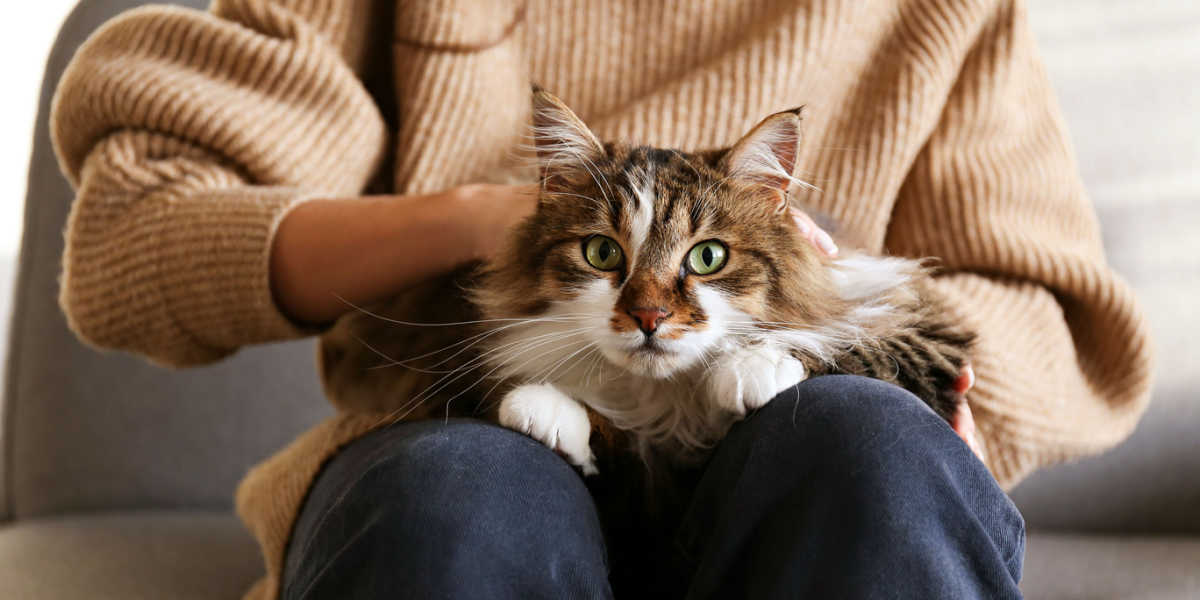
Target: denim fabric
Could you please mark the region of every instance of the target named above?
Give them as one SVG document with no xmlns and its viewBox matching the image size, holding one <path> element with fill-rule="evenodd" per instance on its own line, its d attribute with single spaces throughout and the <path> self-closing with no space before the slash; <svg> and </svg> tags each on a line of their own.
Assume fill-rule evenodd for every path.
<svg viewBox="0 0 1200 600">
<path fill-rule="evenodd" d="M 665 547 L 649 541 L 643 549 L 605 543 L 601 517 L 581 478 L 556 455 L 530 439 L 492 425 L 470 421 L 405 423 L 372 433 L 345 448 L 323 469 L 306 501 L 289 546 L 282 597 L 287 600 L 406 598 L 611 598 L 608 557 L 639 556 L 645 587 L 623 583 L 617 589 L 622 599 L 636 596 L 706 598 L 1017 598 L 1024 544 L 1024 520 L 984 467 L 944 422 L 910 393 L 872 379 L 830 375 L 801 383 L 734 427 L 697 476 L 684 507 L 669 525 L 675 536 Z"/>
</svg>

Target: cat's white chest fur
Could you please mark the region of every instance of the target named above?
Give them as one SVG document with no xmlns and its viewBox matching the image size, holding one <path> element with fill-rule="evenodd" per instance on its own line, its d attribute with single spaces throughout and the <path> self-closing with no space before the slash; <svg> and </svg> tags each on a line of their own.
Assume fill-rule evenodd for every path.
<svg viewBox="0 0 1200 600">
<path fill-rule="evenodd" d="M 613 421 L 616 426 L 634 432 L 644 442 L 665 444 L 687 448 L 700 448 L 717 441 L 732 422 L 769 402 L 772 398 L 804 380 L 808 374 L 802 363 L 774 344 L 761 344 L 732 350 L 717 358 L 711 367 L 668 380 L 624 376 L 601 386 L 583 385 L 568 378 L 554 383 L 526 384 L 514 387 L 500 403 L 500 421 L 502 425 L 531 436 L 562 455 L 589 475 L 597 472 L 589 442 L 591 425 L 583 402 Z"/>
</svg>

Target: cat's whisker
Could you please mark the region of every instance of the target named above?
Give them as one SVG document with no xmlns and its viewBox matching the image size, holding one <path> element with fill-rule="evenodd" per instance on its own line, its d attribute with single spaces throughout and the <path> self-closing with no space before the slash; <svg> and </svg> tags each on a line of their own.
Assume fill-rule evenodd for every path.
<svg viewBox="0 0 1200 600">
<path fill-rule="evenodd" d="M 398 361 L 370 344 L 358 336 L 352 334 L 351 336 L 353 339 L 376 355 L 389 362 L 383 364 L 366 368 L 367 371 L 396 366 L 404 366 L 411 370 L 424 373 L 437 373 L 440 371 L 427 370 L 406 365 L 403 361 Z"/>
<path fill-rule="evenodd" d="M 527 365 L 534 360 L 550 353 L 550 350 L 539 354 L 525 361 L 512 370 L 515 372 L 519 372 Z M 519 358 L 519 355 L 513 355 L 515 356 L 509 357 L 497 364 L 496 368 L 501 368 L 508 367 L 515 359 Z M 559 347 L 558 349 L 564 348 L 568 345 L 575 343 L 579 343 L 579 339 Z M 576 333 L 589 333 L 589 331 L 580 331 Z M 589 340 L 582 340 L 585 342 Z M 556 349 L 551 349 L 552 351 Z"/>
<path fill-rule="evenodd" d="M 578 335 L 591 332 L 593 328 L 585 327 L 580 327 L 566 331 L 555 331 L 513 341 L 491 349 L 481 354 L 476 364 L 492 362 L 490 358 L 492 354 L 506 354 L 495 366 L 502 367 L 523 354 L 541 346 Z"/>
<path fill-rule="evenodd" d="M 586 331 L 583 327 L 566 332 L 556 331 L 542 334 L 526 338 L 522 338 L 488 350 L 480 354 L 475 364 L 486 363 L 491 355 L 506 351 L 508 348 L 516 346 L 515 352 L 519 354 L 533 348 L 533 343 L 550 338 L 549 341 L 565 338 L 567 333 L 574 335 Z"/>
<path fill-rule="evenodd" d="M 432 374 L 447 373 L 452 373 L 465 368 L 470 368 L 476 365 L 489 354 L 503 349 L 509 345 L 557 334 L 561 332 L 553 332 L 519 340 L 486 351 L 471 358 L 465 365 L 450 369 L 434 369 L 434 368 L 451 360 L 481 343 L 486 342 L 486 338 L 499 333 L 506 329 L 520 324 L 512 324 L 477 335 L 480 339 L 449 356 L 426 368 L 415 367 L 406 363 L 430 356 L 464 342 L 459 342 L 443 349 L 401 361 L 393 361 L 388 364 L 378 365 L 367 368 L 371 370 L 400 366 L 413 371 Z M 387 356 L 372 347 L 364 341 L 358 340 L 365 346 L 386 359 Z"/>
<path fill-rule="evenodd" d="M 448 399 L 446 402 L 446 417 L 448 420 L 449 416 L 450 406 L 453 401 L 486 379 L 487 375 L 477 380 L 469 386 Z M 573 356 L 579 352 L 587 348 L 594 343 L 583 340 L 587 343 L 582 348 L 569 356 Z M 568 346 L 573 343 L 579 343 L 577 342 L 569 342 Z"/>
<path fill-rule="evenodd" d="M 516 359 L 520 357 L 520 354 L 509 357 L 504 357 L 496 366 L 485 375 L 484 378 L 490 377 L 496 371 L 502 368 L 506 368 Z M 544 352 L 528 359 L 511 371 L 515 372 L 520 372 L 523 367 L 534 360 L 547 354 L 557 349 L 553 348 L 550 351 Z M 488 396 L 504 381 L 500 378 L 488 391 L 484 397 Z M 590 330 L 579 330 L 575 333 L 586 333 Z"/>
<path fill-rule="evenodd" d="M 432 369 L 446 363 L 467 351 L 484 342 L 490 337 L 499 333 L 510 326 L 505 326 L 482 333 L 452 345 L 395 363 L 401 366 L 423 372 L 447 372 L 447 370 Z M 429 370 L 422 370 L 407 363 L 433 356 L 449 349 L 466 342 L 471 342 L 452 354 L 429 366 Z M 382 368 L 396 365 L 381 365 L 374 368 Z"/>
<path fill-rule="evenodd" d="M 472 360 L 469 365 L 454 371 L 459 373 L 450 379 L 450 373 L 443 377 L 390 413 L 383 418 L 388 419 L 401 412 L 397 420 L 402 420 L 425 401 L 431 398 L 436 394 L 470 372 L 481 363 L 482 359 Z M 530 340 L 520 340 L 509 344 L 525 344 L 513 354 L 518 356 L 534 348 L 586 331 L 582 329 L 561 333 L 561 337 L 530 344 Z M 481 377 L 464 390 L 460 394 L 470 390 L 481 381 L 485 380 L 505 363 L 502 363 Z"/>
<path fill-rule="evenodd" d="M 400 366 L 411 371 L 430 374 L 449 373 L 457 369 L 438 369 L 434 368 L 447 362 L 482 342 L 488 337 L 499 332 L 497 329 L 479 334 L 444 347 L 424 354 L 402 360 L 393 358 L 370 344 L 359 336 L 351 334 L 352 338 L 373 353 L 384 359 L 385 363 L 365 368 L 369 371 Z M 408 363 L 430 357 L 463 344 L 468 344 L 455 353 L 427 367 L 418 367 Z"/>
<path fill-rule="evenodd" d="M 425 368 L 431 369 L 446 363 L 484 341 L 488 338 L 504 331 L 518 326 L 550 322 L 564 322 L 560 320 L 549 318 L 538 318 L 536 319 L 528 319 L 518 322 L 496 327 L 436 350 L 414 357 L 402 360 L 389 359 L 391 364 L 378 365 L 370 368 L 376 369 L 394 366 L 404 366 L 416 371 L 429 373 L 446 372 L 445 370 L 423 370 L 419 368 L 411 367 L 408 363 L 425 358 L 431 357 L 460 345 L 468 344 L 456 352 Z M 376 353 L 388 358 L 385 354 L 376 351 Z M 577 320 L 585 320 L 586 315 Z"/>
<path fill-rule="evenodd" d="M 522 322 L 526 321 L 533 322 L 568 320 L 582 320 L 592 316 L 583 313 L 556 315 L 549 317 L 521 318 L 501 318 L 439 323 L 424 323 L 399 320 L 387 317 L 371 311 L 357 305 L 334 292 L 335 297 L 355 310 L 370 317 L 389 323 L 406 326 L 423 327 L 435 327 L 458 326 L 497 322 Z"/>
<path fill-rule="evenodd" d="M 481 355 L 474 358 L 458 368 L 451 370 L 400 406 L 395 412 L 403 411 L 410 406 L 414 408 L 440 391 L 472 371 L 484 361 L 485 356 Z M 528 344 L 531 340 L 518 340 L 489 351 L 503 351 L 506 347 L 524 343 Z"/>
<path fill-rule="evenodd" d="M 593 371 L 595 370 L 596 364 L 593 358 L 598 350 L 598 346 L 591 349 L 587 354 L 580 358 L 581 361 L 590 361 L 587 368 L 584 373 L 584 385 L 590 388 L 591 382 L 591 376 Z"/>
<path fill-rule="evenodd" d="M 587 382 L 584 384 L 590 387 L 591 383 L 591 379 L 593 372 L 597 370 L 601 365 L 604 360 L 603 354 L 601 349 L 598 345 L 584 357 L 584 360 L 592 360 L 592 364 L 588 368 L 586 375 Z"/>
<path fill-rule="evenodd" d="M 528 377 L 528 381 L 543 384 L 548 383 L 548 377 L 567 360 L 574 355 L 574 351 L 570 354 L 562 357 L 557 360 L 550 365 L 541 369 L 536 373 Z M 586 343 L 575 352 L 588 349 L 591 345 Z"/>
<path fill-rule="evenodd" d="M 515 369 L 517 371 L 534 360 L 553 352 L 562 350 L 569 347 L 574 344 L 583 343 L 588 344 L 592 343 L 587 340 L 580 341 L 576 341 L 563 344 L 550 349 L 528 359 Z M 486 380 L 497 370 L 507 366 L 511 361 L 511 359 L 505 359 L 482 377 L 481 376 L 480 381 Z M 498 378 L 495 384 L 487 390 L 483 397 L 487 398 L 504 382 L 504 378 Z"/>
<path fill-rule="evenodd" d="M 560 368 L 568 363 L 574 357 L 581 352 L 589 349 L 596 344 L 593 342 L 589 342 L 589 343 L 571 354 L 560 360 L 551 367 L 548 372 L 540 373 L 533 378 L 536 380 L 540 380 L 544 383 Z"/>
<path fill-rule="evenodd" d="M 416 396 L 416 401 L 424 401 L 447 387 L 482 364 L 486 363 L 489 355 L 506 351 L 510 348 L 515 347 L 514 354 L 519 355 L 536 347 L 584 332 L 581 328 L 566 332 L 553 332 L 529 338 L 513 341 L 489 350 L 474 358 L 465 365 L 452 371 Z M 442 382 L 453 373 L 460 373 L 447 381 Z M 492 372 L 490 371 L 485 377 L 489 376 Z"/>
</svg>

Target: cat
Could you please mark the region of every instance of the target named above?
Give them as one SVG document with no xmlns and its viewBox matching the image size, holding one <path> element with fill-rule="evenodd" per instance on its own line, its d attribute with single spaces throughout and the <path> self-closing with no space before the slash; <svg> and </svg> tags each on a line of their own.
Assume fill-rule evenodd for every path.
<svg viewBox="0 0 1200 600">
<path fill-rule="evenodd" d="M 831 259 L 802 237 L 789 215 L 788 187 L 804 184 L 793 176 L 800 134 L 800 109 L 769 115 L 730 148 L 693 152 L 600 141 L 562 101 L 542 89 L 533 90 L 533 141 L 542 183 L 536 212 L 512 231 L 500 255 L 486 264 L 473 265 L 382 305 L 346 314 L 325 339 L 321 359 L 328 395 L 341 407 L 382 411 L 395 419 L 471 416 L 487 419 L 538 439 L 588 476 L 598 473 L 597 452 L 605 464 L 628 464 L 628 457 L 684 465 L 697 464 L 735 422 L 809 377 L 834 373 L 865 375 L 904 386 L 948 421 L 957 407 L 953 386 L 968 361 L 975 334 L 954 321 L 929 288 L 931 269 L 925 261 L 848 252 Z"/>
</svg>

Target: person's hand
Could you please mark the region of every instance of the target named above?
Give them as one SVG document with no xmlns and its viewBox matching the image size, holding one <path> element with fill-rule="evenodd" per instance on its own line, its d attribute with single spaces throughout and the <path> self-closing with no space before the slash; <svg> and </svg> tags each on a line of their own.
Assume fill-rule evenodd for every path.
<svg viewBox="0 0 1200 600">
<path fill-rule="evenodd" d="M 499 250 L 509 228 L 535 210 L 537 199 L 535 186 L 487 185 L 477 183 L 428 194 L 398 195 L 376 195 L 346 198 L 316 198 L 299 203 L 287 212 L 275 230 L 270 259 L 270 283 L 273 297 L 282 312 L 298 324 L 328 324 L 355 306 L 363 306 L 391 297 L 404 290 L 475 260 L 490 258 Z"/>
<path fill-rule="evenodd" d="M 807 239 L 820 251 L 832 258 L 837 256 L 839 250 L 830 235 L 818 226 L 805 212 L 793 207 L 789 207 L 790 213 L 801 235 Z"/>
<path fill-rule="evenodd" d="M 469 219 L 475 232 L 472 238 L 473 247 L 471 254 L 478 259 L 489 259 L 499 252 L 510 228 L 535 211 L 537 204 L 537 185 L 469 184 L 454 188 L 450 191 L 458 205 L 458 209 L 465 220 Z"/>
<path fill-rule="evenodd" d="M 966 364 L 954 385 L 954 393 L 958 396 L 959 402 L 957 412 L 953 417 L 951 425 L 955 431 L 971 449 L 981 461 L 986 462 L 985 452 L 976 435 L 976 429 L 973 415 L 965 394 L 972 388 L 975 382 L 975 375 L 971 364 Z"/>
</svg>

